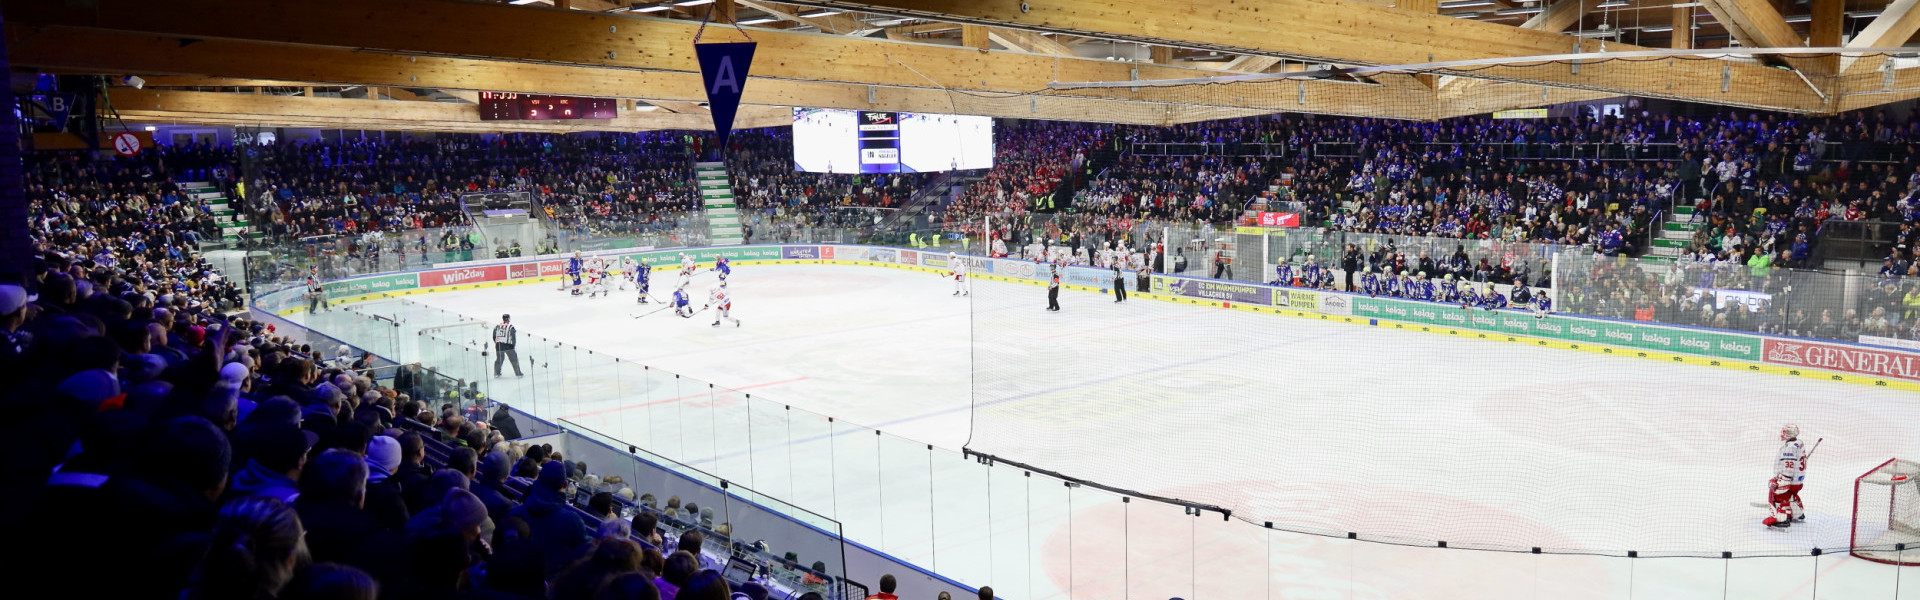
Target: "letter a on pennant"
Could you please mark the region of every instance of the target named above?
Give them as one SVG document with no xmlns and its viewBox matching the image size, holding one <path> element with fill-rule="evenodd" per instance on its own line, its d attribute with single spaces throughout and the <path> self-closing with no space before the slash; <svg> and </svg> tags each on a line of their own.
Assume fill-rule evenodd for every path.
<svg viewBox="0 0 1920 600">
<path fill-rule="evenodd" d="M 756 45 L 752 42 L 731 42 L 695 44 L 704 87 L 721 148 L 725 148 L 740 103 Z"/>
</svg>

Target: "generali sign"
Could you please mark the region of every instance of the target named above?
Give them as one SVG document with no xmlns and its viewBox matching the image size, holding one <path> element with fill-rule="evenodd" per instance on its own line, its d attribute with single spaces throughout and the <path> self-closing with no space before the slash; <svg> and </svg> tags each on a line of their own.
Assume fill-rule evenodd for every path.
<svg viewBox="0 0 1920 600">
<path fill-rule="evenodd" d="M 1913 380 L 1920 380 L 1920 356 L 1906 353 L 1851 346 L 1843 346 L 1801 341 L 1766 339 L 1764 343 L 1764 362 L 1786 366 L 1814 368 L 1873 376 Z"/>
</svg>

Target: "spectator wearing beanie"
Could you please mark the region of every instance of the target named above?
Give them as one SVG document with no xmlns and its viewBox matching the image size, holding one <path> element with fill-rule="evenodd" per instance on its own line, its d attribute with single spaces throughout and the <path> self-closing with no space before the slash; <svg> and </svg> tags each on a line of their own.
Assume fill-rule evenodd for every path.
<svg viewBox="0 0 1920 600">
<path fill-rule="evenodd" d="M 584 544 L 589 540 L 590 532 L 580 517 L 570 507 L 564 493 L 567 483 L 566 464 L 555 461 L 542 465 L 538 476 L 528 490 L 523 504 L 512 511 L 512 515 L 526 520 L 532 531 L 532 539 L 546 558 L 548 572 L 557 572 L 577 557 Z"/>
<path fill-rule="evenodd" d="M 507 454 L 497 450 L 489 453 L 481 462 L 477 478 L 469 489 L 486 505 L 490 518 L 497 522 L 504 520 L 517 504 L 511 499 L 515 495 L 509 491 L 506 485 L 510 464 Z"/>
<path fill-rule="evenodd" d="M 403 529 L 411 514 L 405 502 L 399 479 L 394 476 L 401 463 L 401 443 L 397 438 L 386 435 L 378 435 L 369 441 L 367 448 L 368 481 L 365 505 L 365 509 L 385 527 L 392 529 Z"/>
</svg>

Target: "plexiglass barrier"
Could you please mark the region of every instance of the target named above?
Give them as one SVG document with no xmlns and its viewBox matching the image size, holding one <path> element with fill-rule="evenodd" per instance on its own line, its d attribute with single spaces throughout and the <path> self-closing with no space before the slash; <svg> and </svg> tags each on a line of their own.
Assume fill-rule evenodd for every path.
<svg viewBox="0 0 1920 600">
<path fill-rule="evenodd" d="M 1006 598 L 1277 598 L 1308 597 L 1643 598 L 1776 597 L 1799 598 L 1920 598 L 1900 585 L 1906 569 L 1854 559 L 1842 548 L 1784 550 L 1771 556 L 1733 555 L 1645 556 L 1630 550 L 1582 554 L 1447 547 L 1441 540 L 1386 539 L 1363 532 L 1285 530 L 1199 507 L 1074 481 L 953 449 L 941 448 L 524 332 L 520 347 L 524 377 L 493 377 L 484 324 L 410 301 L 382 301 L 318 316 L 313 326 L 379 338 L 397 329 L 402 360 L 431 364 L 454 382 L 558 424 L 592 444 L 573 442 L 568 449 L 602 474 L 619 474 L 638 490 L 711 508 L 713 524 L 730 524 L 734 539 L 818 540 L 817 544 L 786 542 L 806 563 L 832 555 L 838 535 L 969 586 L 989 585 Z"/>
<path fill-rule="evenodd" d="M 715 509 L 718 523 L 732 523 L 736 539 L 751 536 L 745 524 L 769 533 L 797 528 L 829 532 L 969 586 L 991 585 L 1004 598 L 1458 598 L 1727 598 L 1920 598 L 1902 579 L 1909 570 L 1853 558 L 1844 547 L 1783 546 L 1770 553 L 1653 555 L 1632 549 L 1573 555 L 1552 547 L 1484 549 L 1451 547 L 1442 540 L 1391 539 L 1363 532 L 1288 529 L 1215 510 L 1104 487 L 913 440 L 559 341 L 522 332 L 518 349 L 522 376 L 495 377 L 488 323 L 395 297 L 287 317 L 326 335 L 410 363 L 424 363 L 465 389 L 567 427 L 600 449 L 581 450 L 656 466 L 657 471 L 633 476 Z M 897 235 L 897 247 L 960 250 L 958 238 L 930 235 Z M 1846 519 L 1845 507 L 1822 507 L 1827 520 Z M 802 553 L 803 562 L 826 552 L 823 546 Z M 1303 514 L 1341 508 L 1301 506 Z"/>
</svg>

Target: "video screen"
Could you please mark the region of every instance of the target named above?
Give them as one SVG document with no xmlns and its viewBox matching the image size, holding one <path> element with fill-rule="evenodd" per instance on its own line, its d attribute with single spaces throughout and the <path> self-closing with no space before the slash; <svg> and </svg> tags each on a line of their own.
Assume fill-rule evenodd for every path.
<svg viewBox="0 0 1920 600">
<path fill-rule="evenodd" d="M 991 117 L 851 110 L 795 108 L 793 127 L 795 169 L 800 171 L 830 173 L 913 173 L 992 168 L 993 164 L 993 123 Z"/>
</svg>

